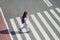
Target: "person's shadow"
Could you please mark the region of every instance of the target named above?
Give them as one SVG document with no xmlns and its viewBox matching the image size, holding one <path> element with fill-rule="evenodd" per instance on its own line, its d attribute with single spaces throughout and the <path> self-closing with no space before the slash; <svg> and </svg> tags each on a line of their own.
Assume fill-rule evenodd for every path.
<svg viewBox="0 0 60 40">
<path fill-rule="evenodd" d="M 19 34 L 24 34 L 26 32 L 14 31 L 10 31 L 10 32 L 12 35 Z M 8 30 L 7 29 L 5 30 L 0 30 L 0 34 L 9 34 Z"/>
<path fill-rule="evenodd" d="M 12 35 L 19 34 L 24 34 L 26 32 L 16 31 L 10 31 Z M 19 30 L 20 30 L 20 29 L 19 28 Z"/>
<path fill-rule="evenodd" d="M 8 30 L 0 30 L 0 34 L 9 34 Z"/>
</svg>

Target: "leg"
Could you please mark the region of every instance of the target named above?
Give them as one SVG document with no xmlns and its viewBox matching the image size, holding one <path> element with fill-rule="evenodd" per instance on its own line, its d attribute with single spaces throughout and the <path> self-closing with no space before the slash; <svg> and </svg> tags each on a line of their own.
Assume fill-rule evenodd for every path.
<svg viewBox="0 0 60 40">
<path fill-rule="evenodd" d="M 25 26 L 27 33 L 29 32 L 29 28 L 27 24 Z"/>
</svg>

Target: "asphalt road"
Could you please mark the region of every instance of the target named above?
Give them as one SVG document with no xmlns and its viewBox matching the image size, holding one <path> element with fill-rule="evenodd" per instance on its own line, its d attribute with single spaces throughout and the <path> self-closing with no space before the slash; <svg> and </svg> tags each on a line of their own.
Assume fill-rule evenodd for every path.
<svg viewBox="0 0 60 40">
<path fill-rule="evenodd" d="M 41 40 L 57 40 L 60 39 L 60 12 L 57 11 L 56 9 L 59 9 L 59 11 L 60 11 L 60 0 L 0 0 L 0 6 L 2 10 L 5 18 L 7 22 L 8 25 L 8 27 L 11 33 L 13 40 L 20 40 L 20 37 L 22 40 L 40 40 L 41 39 Z M 31 22 L 31 24 L 34 25 L 32 26 L 30 25 L 31 27 L 30 27 L 30 33 L 22 33 L 23 34 L 19 33 L 19 28 L 21 27 L 19 26 L 19 17 L 21 17 L 24 11 L 26 10 L 29 13 L 29 22 Z M 16 18 L 18 18 L 18 22 Z M 39 13 L 39 16 L 38 16 L 38 13 Z M 36 30 L 34 31 L 34 29 Z M 15 20 L 15 23 L 14 23 Z M 35 32 L 35 35 L 34 32 Z M 57 12 L 55 13 L 55 12 Z M 43 15 L 41 16 L 41 15 Z M 32 28 L 32 27 L 34 27 Z M 49 16 L 50 15 L 50 16 Z M 40 16 L 40 17 L 39 16 Z M 45 19 L 45 20 L 44 20 Z M 30 24 L 30 23 L 29 23 Z"/>
</svg>

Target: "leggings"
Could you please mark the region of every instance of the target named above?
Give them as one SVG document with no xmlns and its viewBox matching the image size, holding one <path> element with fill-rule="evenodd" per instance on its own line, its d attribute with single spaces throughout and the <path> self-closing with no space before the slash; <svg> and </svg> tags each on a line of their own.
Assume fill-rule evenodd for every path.
<svg viewBox="0 0 60 40">
<path fill-rule="evenodd" d="M 28 30 L 29 32 L 29 28 L 27 24 L 25 23 L 24 23 L 21 28 L 21 29 L 25 28 L 27 32 Z"/>
</svg>

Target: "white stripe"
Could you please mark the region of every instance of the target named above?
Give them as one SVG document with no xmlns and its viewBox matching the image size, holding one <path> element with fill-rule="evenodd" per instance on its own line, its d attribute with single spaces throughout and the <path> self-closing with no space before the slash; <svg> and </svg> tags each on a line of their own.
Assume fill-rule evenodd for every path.
<svg viewBox="0 0 60 40">
<path fill-rule="evenodd" d="M 37 40 L 41 40 L 39 37 L 39 36 L 34 28 L 30 22 L 28 18 L 28 22 L 27 23 L 32 32 L 36 39 Z M 20 20 L 19 24 L 21 24 L 21 21 L 19 16 L 17 20 Z"/>
<path fill-rule="evenodd" d="M 58 25 L 48 13 L 47 11 L 44 11 L 45 14 L 51 22 L 55 27 L 60 34 L 60 29 L 59 25 Z"/>
<path fill-rule="evenodd" d="M 28 25 L 30 28 L 33 34 L 36 39 L 37 40 L 41 40 L 41 39 L 36 31 L 31 23 L 29 19 L 28 20 Z"/>
<path fill-rule="evenodd" d="M 9 34 L 11 38 L 11 40 L 13 40 L 13 38 L 11 34 L 8 26 L 5 18 L 1 8 L 0 7 L 0 11 L 4 20 L 6 26 L 8 30 Z"/>
<path fill-rule="evenodd" d="M 58 12 L 59 13 L 60 13 L 60 9 L 59 8 L 55 8 Z"/>
<path fill-rule="evenodd" d="M 49 2 L 50 6 L 53 6 L 51 2 L 48 0 L 46 0 L 48 4 Z"/>
<path fill-rule="evenodd" d="M 48 5 L 46 6 L 51 7 L 49 4 L 49 2 L 48 4 L 46 0 L 42 0 Z"/>
<path fill-rule="evenodd" d="M 27 40 L 31 40 L 31 39 L 28 33 L 23 34 L 25 35 L 26 39 Z M 21 24 L 21 20 L 20 17 L 16 17 L 17 20 L 20 26 L 21 26 L 22 22 Z"/>
<path fill-rule="evenodd" d="M 19 31 L 17 27 L 13 18 L 11 18 L 10 21 L 13 28 L 16 34 L 16 32 L 16 31 L 20 32 Z M 16 36 L 18 40 L 22 40 L 21 36 L 18 32 L 18 35 L 17 33 Z"/>
<path fill-rule="evenodd" d="M 44 18 L 41 14 L 42 13 L 37 13 L 37 14 L 42 21 L 45 25 L 51 34 L 55 39 L 55 40 L 59 40 L 58 36 L 55 34 L 53 30 Z"/>
<path fill-rule="evenodd" d="M 37 26 L 38 28 L 41 32 L 42 33 L 46 40 L 50 40 L 50 38 L 49 37 L 40 24 L 37 20 L 35 16 L 33 15 L 31 15 L 31 17 Z"/>
<path fill-rule="evenodd" d="M 53 9 L 50 9 L 50 12 L 54 15 L 56 19 L 60 22 L 60 18 L 57 14 Z"/>
</svg>

